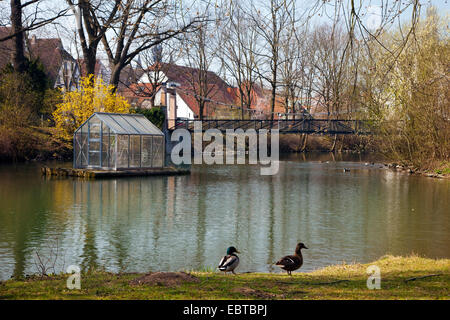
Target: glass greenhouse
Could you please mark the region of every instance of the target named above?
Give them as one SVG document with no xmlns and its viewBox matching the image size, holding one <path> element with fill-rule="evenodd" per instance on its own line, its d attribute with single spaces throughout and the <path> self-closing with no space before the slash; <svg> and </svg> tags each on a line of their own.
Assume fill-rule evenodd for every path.
<svg viewBox="0 0 450 320">
<path fill-rule="evenodd" d="M 74 134 L 74 168 L 102 169 L 103 170 L 116 170 L 146 168 L 160 168 L 164 167 L 165 151 L 165 140 L 163 132 L 154 125 L 144 115 L 136 114 L 94 113 L 89 119 L 78 128 Z"/>
</svg>

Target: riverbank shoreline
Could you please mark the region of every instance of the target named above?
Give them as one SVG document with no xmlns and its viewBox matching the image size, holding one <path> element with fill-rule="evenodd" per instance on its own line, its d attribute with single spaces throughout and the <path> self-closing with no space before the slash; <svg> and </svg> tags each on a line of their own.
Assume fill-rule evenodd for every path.
<svg viewBox="0 0 450 320">
<path fill-rule="evenodd" d="M 58 138 L 55 134 L 55 129 L 50 127 L 39 127 L 9 128 L 0 126 L 0 164 L 25 163 L 37 163 L 56 160 L 61 161 L 69 161 L 73 158 L 72 141 L 64 141 Z"/>
<path fill-rule="evenodd" d="M 434 167 L 436 168 L 424 170 L 411 165 L 404 165 L 393 162 L 391 163 L 383 163 L 384 168 L 394 171 L 407 173 L 411 175 L 415 175 L 439 179 L 450 179 L 450 167 L 443 168 L 439 167 Z"/>
<path fill-rule="evenodd" d="M 169 300 L 201 300 L 232 299 L 255 300 L 316 300 L 341 299 L 345 300 L 386 299 L 450 299 L 450 259 L 429 259 L 416 256 L 403 257 L 385 256 L 376 261 L 368 264 L 341 264 L 328 267 L 308 273 L 296 272 L 292 277 L 279 273 L 249 273 L 233 275 L 227 275 L 211 272 L 150 273 L 145 274 L 133 273 L 121 273 L 117 274 L 100 271 L 93 271 L 81 274 L 81 290 L 69 290 L 66 286 L 68 275 L 48 276 L 33 276 L 20 280 L 9 280 L 0 282 L 0 299 L 20 300 L 37 299 L 51 300 L 68 299 L 100 299 L 113 300 L 120 299 Z M 380 270 L 381 289 L 369 290 L 367 284 L 369 275 L 367 267 L 376 265 Z"/>
</svg>

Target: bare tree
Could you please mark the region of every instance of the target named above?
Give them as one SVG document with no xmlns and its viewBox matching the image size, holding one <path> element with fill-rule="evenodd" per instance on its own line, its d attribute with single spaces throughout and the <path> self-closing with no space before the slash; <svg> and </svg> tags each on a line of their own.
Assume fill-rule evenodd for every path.
<svg viewBox="0 0 450 320">
<path fill-rule="evenodd" d="M 283 105 L 287 114 L 296 112 L 296 105 L 298 101 L 298 89 L 300 84 L 301 76 L 303 72 L 301 68 L 300 46 L 301 44 L 297 36 L 296 26 L 293 19 L 290 25 L 285 30 L 282 35 L 280 49 L 280 56 L 281 60 L 280 71 L 280 85 L 282 88 L 281 95 L 283 99 Z"/>
<path fill-rule="evenodd" d="M 120 81 L 120 75 L 122 70 L 128 65 L 141 53 L 168 40 L 195 30 L 199 22 L 203 20 L 202 15 L 198 15 L 189 20 L 181 19 L 179 16 L 180 12 L 177 7 L 168 1 L 160 0 L 127 0 L 122 3 L 121 12 L 121 17 L 113 23 L 113 36 L 109 38 L 108 34 L 103 34 L 102 41 L 112 69 L 110 84 L 117 88 Z"/>
<path fill-rule="evenodd" d="M 268 7 L 264 7 L 260 9 L 253 3 L 251 10 L 251 17 L 257 31 L 262 38 L 264 51 L 260 51 L 259 54 L 265 61 L 265 63 L 268 67 L 267 73 L 263 70 L 259 70 L 259 75 L 270 84 L 271 90 L 270 112 L 271 111 L 270 119 L 273 120 L 274 116 L 277 91 L 279 84 L 279 70 L 281 62 L 280 52 L 283 32 L 294 18 L 291 14 L 295 6 L 295 1 L 291 0 L 270 0 Z"/>
<path fill-rule="evenodd" d="M 258 34 L 241 3 L 230 2 L 228 6 L 223 6 L 226 12 L 221 15 L 228 17 L 221 22 L 222 25 L 218 29 L 220 33 L 218 38 L 220 42 L 219 50 L 217 51 L 223 66 L 233 79 L 237 87 L 241 110 L 241 118 L 244 119 L 246 110 L 250 109 L 254 98 L 254 87 L 258 77 L 257 71 L 258 65 L 258 50 L 257 46 L 258 40 Z"/>
<path fill-rule="evenodd" d="M 316 59 L 314 63 L 315 73 L 314 90 L 318 99 L 318 103 L 324 108 L 327 120 L 336 119 L 340 119 L 349 109 L 349 105 L 351 101 L 353 77 L 356 76 L 352 69 L 348 38 L 350 36 L 336 26 L 323 25 L 314 31 L 313 42 L 316 49 Z M 337 137 L 336 135 L 331 152 L 334 151 L 336 145 Z"/>
<path fill-rule="evenodd" d="M 68 8 L 58 8 L 55 10 L 50 10 L 47 8 L 42 8 L 42 4 L 51 2 L 46 0 L 31 0 L 24 2 L 21 0 L 10 0 L 9 11 L 10 9 L 10 16 L 6 19 L 0 19 L 0 26 L 10 26 L 14 28 L 14 23 L 16 26 L 15 30 L 8 35 L 0 37 L 0 42 L 2 42 L 13 39 L 23 33 L 33 31 L 55 22 L 62 17 L 67 16 Z M 6 9 L 4 6 L 0 9 Z"/>
<path fill-rule="evenodd" d="M 187 37 L 185 37 L 183 42 L 184 56 L 187 63 L 190 68 L 181 76 L 188 85 L 189 86 L 189 90 L 194 97 L 199 107 L 199 116 L 200 120 L 204 120 L 206 104 L 212 99 L 216 90 L 215 86 L 212 82 L 210 70 L 215 56 L 212 38 L 213 34 L 209 29 L 210 25 L 205 22 L 194 32 Z"/>
<path fill-rule="evenodd" d="M 136 74 L 138 77 L 136 83 L 126 86 L 138 97 L 148 99 L 149 103 L 148 107 L 152 108 L 155 107 L 155 101 L 157 93 L 166 81 L 166 73 L 175 60 L 176 56 L 175 56 L 177 49 L 172 48 L 167 42 L 164 47 L 160 45 L 153 47 L 152 50 L 147 50 L 143 52 L 138 56 L 138 60 L 136 64 Z"/>
<path fill-rule="evenodd" d="M 17 0 L 10 0 L 10 14 L 9 21 L 1 24 L 11 26 L 11 32 L 7 35 L 0 37 L 0 43 L 5 41 L 12 40 L 14 44 L 12 51 L 12 62 L 15 71 L 22 72 L 26 70 L 25 40 L 26 32 L 32 31 L 54 22 L 61 17 L 66 15 L 68 9 L 62 9 L 55 12 L 42 9 L 43 0 L 31 0 L 27 1 Z M 28 14 L 24 11 L 29 10 Z"/>
<path fill-rule="evenodd" d="M 94 1 L 84 0 L 66 0 L 71 7 L 77 22 L 77 31 L 83 55 L 84 62 L 86 70 L 86 75 L 91 75 L 95 74 L 95 68 L 97 60 L 97 54 L 99 45 L 106 33 L 110 30 L 113 23 L 122 13 L 122 0 L 116 0 L 111 1 L 107 0 L 98 0 Z"/>
<path fill-rule="evenodd" d="M 48 250 L 47 255 L 44 255 L 38 250 L 35 251 L 35 255 L 34 264 L 37 271 L 41 279 L 48 276 L 52 274 L 57 274 L 61 272 L 65 272 L 65 254 L 61 255 L 61 251 L 59 243 L 59 239 L 54 239 L 47 249 Z"/>
<path fill-rule="evenodd" d="M 301 30 L 297 30 L 296 39 L 298 46 L 297 48 L 298 52 L 297 68 L 300 70 L 299 73 L 297 96 L 301 102 L 303 109 L 309 113 L 313 103 L 313 85 L 315 78 L 314 74 L 315 50 L 314 44 L 311 40 L 311 34 L 308 27 Z"/>
</svg>

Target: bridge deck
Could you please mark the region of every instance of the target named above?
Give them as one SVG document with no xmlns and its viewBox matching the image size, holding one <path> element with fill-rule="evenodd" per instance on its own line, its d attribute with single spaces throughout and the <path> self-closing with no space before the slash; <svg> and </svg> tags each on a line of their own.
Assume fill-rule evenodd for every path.
<svg viewBox="0 0 450 320">
<path fill-rule="evenodd" d="M 245 120 L 222 119 L 218 120 L 177 120 L 175 126 L 168 128 L 172 131 L 178 129 L 186 129 L 193 133 L 196 127 L 200 127 L 202 132 L 211 129 L 217 129 L 223 132 L 230 130 L 236 130 L 241 129 L 245 131 L 251 129 L 258 131 L 266 129 L 267 130 L 278 129 L 281 134 L 295 133 L 312 134 L 370 134 L 370 128 L 367 121 L 361 120 L 337 120 L 315 119 L 278 120 Z"/>
</svg>

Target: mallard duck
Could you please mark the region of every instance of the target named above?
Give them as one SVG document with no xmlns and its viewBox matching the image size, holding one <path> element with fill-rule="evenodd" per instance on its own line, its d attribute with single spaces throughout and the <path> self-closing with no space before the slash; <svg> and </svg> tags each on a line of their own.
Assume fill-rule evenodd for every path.
<svg viewBox="0 0 450 320">
<path fill-rule="evenodd" d="M 285 256 L 275 263 L 275 265 L 286 271 L 287 271 L 288 275 L 291 275 L 292 271 L 294 271 L 298 269 L 302 266 L 303 262 L 303 259 L 301 251 L 303 249 L 309 249 L 302 243 L 298 243 L 294 255 Z"/>
<path fill-rule="evenodd" d="M 234 271 L 239 264 L 239 257 L 235 254 L 237 253 L 241 253 L 234 247 L 229 247 L 227 250 L 227 255 L 222 258 L 218 267 L 219 270 L 226 273 L 229 272 L 235 273 Z"/>
</svg>

